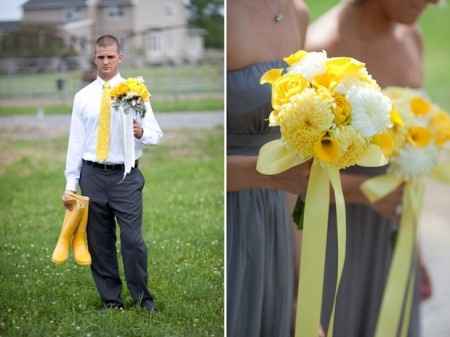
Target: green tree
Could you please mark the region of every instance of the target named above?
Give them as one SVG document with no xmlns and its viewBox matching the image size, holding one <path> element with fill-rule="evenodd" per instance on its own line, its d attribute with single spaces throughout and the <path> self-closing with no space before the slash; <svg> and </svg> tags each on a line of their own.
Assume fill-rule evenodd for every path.
<svg viewBox="0 0 450 337">
<path fill-rule="evenodd" d="M 207 33 L 205 37 L 205 43 L 206 47 L 218 48 L 223 49 L 224 47 L 224 18 L 223 14 L 224 8 L 224 4 L 223 0 L 191 0 L 188 6 L 191 12 L 190 25 L 200 28 L 205 29 Z"/>
<path fill-rule="evenodd" d="M 55 26 L 40 24 L 21 24 L 18 30 L 3 35 L 0 40 L 0 57 L 40 57 L 65 56 L 74 55 L 75 51 L 66 45 L 59 30 Z"/>
</svg>

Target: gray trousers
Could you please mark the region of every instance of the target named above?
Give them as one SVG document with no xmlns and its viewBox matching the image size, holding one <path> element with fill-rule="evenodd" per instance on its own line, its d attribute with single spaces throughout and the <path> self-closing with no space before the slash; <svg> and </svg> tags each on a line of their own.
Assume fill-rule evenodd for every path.
<svg viewBox="0 0 450 337">
<path fill-rule="evenodd" d="M 147 249 L 142 236 L 142 190 L 146 181 L 138 168 L 134 168 L 121 183 L 123 170 L 114 170 L 101 168 L 89 165 L 83 161 L 80 177 L 80 186 L 82 194 L 90 198 L 87 232 L 89 250 L 92 257 L 91 271 L 99 294 L 104 303 L 110 303 L 121 304 L 121 280 L 119 276 L 116 248 L 116 218 L 120 228 L 121 253 L 123 258 L 124 268 L 127 285 L 133 300 L 138 303 L 153 299 L 147 287 L 148 276 L 147 269 Z"/>
</svg>

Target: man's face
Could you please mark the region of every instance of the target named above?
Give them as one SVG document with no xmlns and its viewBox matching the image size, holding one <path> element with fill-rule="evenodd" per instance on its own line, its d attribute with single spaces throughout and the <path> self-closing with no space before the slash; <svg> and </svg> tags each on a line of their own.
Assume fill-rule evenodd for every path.
<svg viewBox="0 0 450 337">
<path fill-rule="evenodd" d="M 381 0 L 386 13 L 391 19 L 397 22 L 405 24 L 412 24 L 416 22 L 427 6 L 428 4 L 437 3 L 439 0 Z"/>
<path fill-rule="evenodd" d="M 96 46 L 95 51 L 95 62 L 99 76 L 104 80 L 108 80 L 115 76 L 118 72 L 118 68 L 120 63 L 121 63 L 122 57 L 119 53 L 115 44 L 103 47 L 101 46 Z"/>
</svg>

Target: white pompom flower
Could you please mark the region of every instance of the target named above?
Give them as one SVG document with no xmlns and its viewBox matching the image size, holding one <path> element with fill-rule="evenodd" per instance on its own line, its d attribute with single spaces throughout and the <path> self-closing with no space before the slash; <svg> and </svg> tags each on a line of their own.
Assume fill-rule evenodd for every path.
<svg viewBox="0 0 450 337">
<path fill-rule="evenodd" d="M 352 87 L 347 93 L 346 97 L 352 108 L 351 117 L 351 125 L 365 137 L 369 137 L 382 132 L 386 129 L 391 126 L 390 113 L 392 105 L 390 99 L 385 96 L 379 91 L 371 88 L 363 87 Z"/>
<path fill-rule="evenodd" d="M 430 145 L 425 148 L 418 148 L 411 146 L 407 146 L 400 151 L 398 156 L 392 159 L 391 169 L 397 171 L 403 176 L 407 178 L 415 178 L 419 176 L 426 175 L 430 173 L 435 165 L 437 164 L 439 151 L 435 145 Z"/>
<path fill-rule="evenodd" d="M 326 72 L 326 67 L 327 55 L 325 50 L 321 52 L 310 52 L 305 55 L 300 61 L 292 65 L 288 68 L 288 72 L 298 73 L 305 77 L 306 79 L 311 81 L 315 76 L 323 74 Z"/>
</svg>

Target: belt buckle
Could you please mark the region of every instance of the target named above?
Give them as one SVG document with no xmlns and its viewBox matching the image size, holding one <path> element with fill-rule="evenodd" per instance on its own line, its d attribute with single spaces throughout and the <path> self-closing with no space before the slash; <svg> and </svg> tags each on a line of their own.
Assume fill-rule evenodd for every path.
<svg viewBox="0 0 450 337">
<path fill-rule="evenodd" d="M 109 165 L 105 163 L 100 163 L 101 167 L 104 171 L 109 169 Z"/>
</svg>

